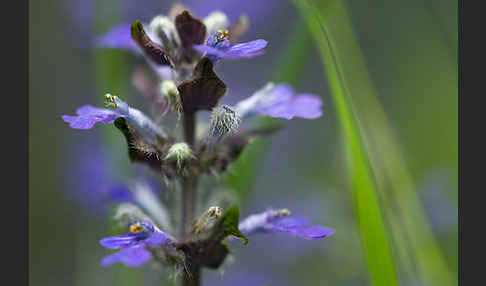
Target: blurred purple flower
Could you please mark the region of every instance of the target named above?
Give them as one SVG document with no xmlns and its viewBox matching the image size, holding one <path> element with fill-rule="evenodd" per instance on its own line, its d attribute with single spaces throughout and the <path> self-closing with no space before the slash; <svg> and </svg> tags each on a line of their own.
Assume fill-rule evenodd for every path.
<svg viewBox="0 0 486 286">
<path fill-rule="evenodd" d="M 272 17 L 276 16 L 276 11 L 285 6 L 282 1 L 274 0 L 259 1 L 253 0 L 248 0 L 244 1 L 238 0 L 189 0 L 184 2 L 186 3 L 196 15 L 206 15 L 215 9 L 223 11 L 229 18 L 230 22 L 234 22 L 239 18 L 241 14 L 246 14 L 251 19 L 252 23 L 257 23 L 267 21 Z M 289 2 L 284 4 L 289 5 Z"/>
<path fill-rule="evenodd" d="M 91 214 L 100 214 L 106 210 L 105 196 L 103 190 L 109 189 L 113 182 L 114 176 L 117 172 L 117 168 L 110 165 L 108 155 L 103 149 L 101 141 L 96 133 L 93 137 L 83 138 L 74 142 L 70 146 L 69 158 L 67 158 L 69 172 L 66 178 L 67 188 L 70 192 L 66 194 L 77 204 L 79 204 Z"/>
<path fill-rule="evenodd" d="M 330 228 L 319 226 L 312 226 L 306 219 L 299 217 L 290 217 L 290 211 L 286 209 L 274 210 L 275 209 L 270 209 L 261 213 L 251 215 L 238 224 L 240 231 L 245 235 L 251 235 L 255 233 L 285 232 L 302 238 L 311 239 L 320 239 L 325 238 L 333 234 L 334 230 Z"/>
<path fill-rule="evenodd" d="M 195 45 L 193 48 L 201 52 L 205 52 L 207 57 L 208 57 L 214 62 L 222 58 L 227 59 L 232 59 L 249 58 L 261 55 L 265 52 L 262 50 L 266 47 L 267 41 L 260 39 L 248 42 L 231 45 L 228 38 L 228 32 L 221 30 L 214 34 L 209 36 L 207 40 L 205 45 Z"/>
<path fill-rule="evenodd" d="M 236 106 L 236 110 L 242 117 L 257 113 L 264 114 L 276 118 L 281 118 L 290 119 L 297 117 L 308 119 L 314 119 L 322 116 L 322 112 L 321 108 L 322 104 L 322 100 L 318 96 L 311 94 L 296 94 L 290 85 L 286 83 L 281 83 L 276 85 L 272 83 L 269 83 L 260 90 L 256 92 L 251 96 L 239 102 Z"/>
<path fill-rule="evenodd" d="M 113 28 L 107 33 L 102 36 L 98 37 L 97 38 L 95 43 L 97 47 L 113 48 L 118 49 L 124 49 L 134 51 L 139 51 L 139 48 L 135 44 L 131 37 L 130 29 L 131 25 L 127 23 L 123 23 L 118 25 Z"/>
<path fill-rule="evenodd" d="M 111 249 L 118 249 L 123 248 L 120 251 L 105 257 L 101 262 L 101 266 L 106 267 L 116 263 L 122 263 L 129 267 L 137 267 L 146 263 L 152 258 L 152 253 L 144 247 L 154 247 L 171 244 L 175 241 L 165 233 L 157 229 L 150 222 L 136 223 L 130 227 L 130 233 L 123 235 L 104 238 L 99 241 L 100 244 L 105 247 Z"/>
</svg>

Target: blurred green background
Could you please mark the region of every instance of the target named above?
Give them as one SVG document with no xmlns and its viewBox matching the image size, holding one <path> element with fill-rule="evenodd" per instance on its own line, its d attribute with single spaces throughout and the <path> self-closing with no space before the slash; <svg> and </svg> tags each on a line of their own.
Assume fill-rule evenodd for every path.
<svg viewBox="0 0 486 286">
<path fill-rule="evenodd" d="M 457 2 L 452 0 L 372 1 L 254 1 L 240 9 L 250 16 L 250 29 L 243 39 L 264 38 L 270 43 L 264 56 L 246 61 L 226 61 L 217 66 L 216 71 L 228 85 L 230 93 L 224 101 L 231 104 L 247 96 L 270 80 L 291 82 L 297 91 L 315 93 L 324 99 L 324 117 L 311 121 L 295 119 L 285 123 L 285 129 L 269 139 L 258 142 L 247 150 L 224 182 L 238 193 L 243 216 L 270 206 L 283 207 L 308 213 L 312 221 L 337 229 L 335 235 L 322 241 L 303 241 L 278 235 L 253 238 L 247 247 L 235 246 L 235 262 L 225 267 L 227 274 L 222 283 L 231 283 L 231 277 L 259 276 L 274 277 L 277 285 L 457 285 L 457 158 L 458 127 L 457 94 Z M 97 169 L 80 171 L 82 156 L 93 156 L 97 165 L 108 165 L 115 177 L 124 178 L 133 174 L 126 152 L 124 138 L 112 126 L 101 126 L 89 131 L 72 130 L 59 118 L 63 114 L 73 114 L 76 108 L 84 104 L 101 105 L 104 91 L 119 94 L 142 109 L 147 107 L 131 84 L 131 73 L 142 61 L 123 51 L 93 49 L 94 36 L 102 34 L 120 22 L 149 21 L 154 15 L 167 13 L 171 1 L 87 1 L 70 0 L 66 1 L 30 1 L 29 37 L 30 85 L 29 111 L 30 115 L 30 285 L 172 285 L 165 272 L 160 274 L 148 265 L 135 270 L 118 265 L 105 269 L 98 266 L 100 259 L 109 253 L 96 242 L 108 233 L 108 214 L 97 207 L 92 195 L 96 190 L 90 189 L 80 193 L 79 189 Z M 239 13 L 241 2 L 228 0 L 222 9 L 226 13 Z M 205 271 L 206 279 L 215 286 L 220 279 L 218 272 Z M 206 3 L 208 11 L 219 8 L 220 1 L 199 1 Z"/>
</svg>

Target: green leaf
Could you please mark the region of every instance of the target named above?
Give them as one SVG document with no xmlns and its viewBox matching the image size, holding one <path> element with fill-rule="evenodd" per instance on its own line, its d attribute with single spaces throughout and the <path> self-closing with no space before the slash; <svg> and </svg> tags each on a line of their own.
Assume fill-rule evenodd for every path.
<svg viewBox="0 0 486 286">
<path fill-rule="evenodd" d="M 238 227 L 239 221 L 239 209 L 237 205 L 233 205 L 233 206 L 227 209 L 223 214 L 220 220 L 219 227 L 215 228 L 221 230 L 223 235 L 222 239 L 223 239 L 229 236 L 233 236 L 243 241 L 245 245 L 248 243 L 248 239 L 240 232 Z"/>
</svg>

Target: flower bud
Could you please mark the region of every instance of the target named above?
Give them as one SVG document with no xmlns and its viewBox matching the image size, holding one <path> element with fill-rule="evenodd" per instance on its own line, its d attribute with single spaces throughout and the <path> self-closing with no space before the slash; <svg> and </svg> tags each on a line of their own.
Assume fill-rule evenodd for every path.
<svg viewBox="0 0 486 286">
<path fill-rule="evenodd" d="M 194 158 L 194 156 L 190 147 L 187 143 L 183 142 L 179 142 L 181 143 L 176 143 L 171 146 L 165 158 L 165 160 L 175 160 L 177 168 L 180 170 L 184 168 L 186 164 L 189 160 Z"/>
<path fill-rule="evenodd" d="M 228 22 L 229 22 L 227 17 L 223 12 L 219 11 L 215 11 L 213 12 L 203 19 L 203 23 L 205 24 L 207 30 L 207 34 L 210 35 L 217 32 L 219 30 L 223 30 L 227 28 L 228 26 Z"/>
<path fill-rule="evenodd" d="M 118 207 L 113 218 L 116 221 L 120 224 L 119 226 L 123 229 L 129 229 L 131 225 L 141 221 L 151 221 L 149 217 L 137 206 L 131 203 L 121 203 Z"/>
<path fill-rule="evenodd" d="M 160 87 L 161 93 L 164 98 L 169 105 L 172 111 L 177 112 L 179 115 L 182 111 L 182 107 L 180 99 L 179 92 L 176 85 L 174 81 L 170 80 L 165 80 L 161 83 Z"/>
<path fill-rule="evenodd" d="M 217 206 L 212 206 L 214 207 L 211 207 L 199 217 L 193 227 L 193 233 L 197 234 L 202 232 L 206 229 L 211 227 L 215 220 L 222 216 L 223 210 L 222 208 Z"/>
<path fill-rule="evenodd" d="M 150 29 L 161 39 L 163 44 L 165 48 L 168 48 L 173 42 L 178 43 L 180 42 L 174 23 L 166 16 L 155 16 L 150 23 Z"/>
<path fill-rule="evenodd" d="M 210 138 L 218 140 L 227 134 L 231 134 L 236 132 L 240 122 L 240 116 L 231 106 L 227 105 L 224 105 L 216 107 L 212 110 L 211 116 L 210 127 Z"/>
</svg>

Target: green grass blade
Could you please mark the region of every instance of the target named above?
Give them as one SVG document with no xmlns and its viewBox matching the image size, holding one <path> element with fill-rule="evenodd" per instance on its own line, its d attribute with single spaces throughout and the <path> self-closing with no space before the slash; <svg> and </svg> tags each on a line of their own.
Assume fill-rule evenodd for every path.
<svg viewBox="0 0 486 286">
<path fill-rule="evenodd" d="M 371 280 L 374 285 L 398 285 L 394 267 L 394 263 L 387 231 L 382 214 L 378 197 L 378 193 L 368 157 L 359 126 L 351 101 L 350 96 L 347 92 L 342 72 L 338 64 L 334 49 L 322 19 L 316 12 L 316 7 L 311 6 L 307 0 L 296 0 L 295 3 L 299 11 L 306 22 L 318 46 L 319 50 L 327 76 L 340 124 L 341 130 L 346 147 L 350 179 L 353 184 L 352 188 L 355 207 L 365 255 Z"/>
<path fill-rule="evenodd" d="M 318 44 L 323 62 L 328 76 L 344 135 L 349 140 L 344 121 L 350 119 L 344 118 L 351 114 L 354 118 L 354 131 L 361 133 L 361 151 L 366 152 L 369 166 L 375 179 L 375 191 L 379 193 L 383 202 L 382 209 L 386 215 L 397 251 L 402 263 L 408 272 L 417 272 L 411 280 L 418 278 L 424 285 L 456 285 L 457 277 L 449 270 L 439 246 L 432 233 L 419 198 L 416 193 L 415 187 L 388 122 L 388 120 L 378 99 L 365 65 L 358 43 L 355 38 L 349 17 L 345 5 L 339 1 L 335 1 L 327 7 L 333 21 L 324 22 L 320 15 L 309 9 L 309 1 L 296 1 L 303 16 L 308 20 L 308 24 Z M 344 101 L 348 115 L 341 110 Z"/>
</svg>

